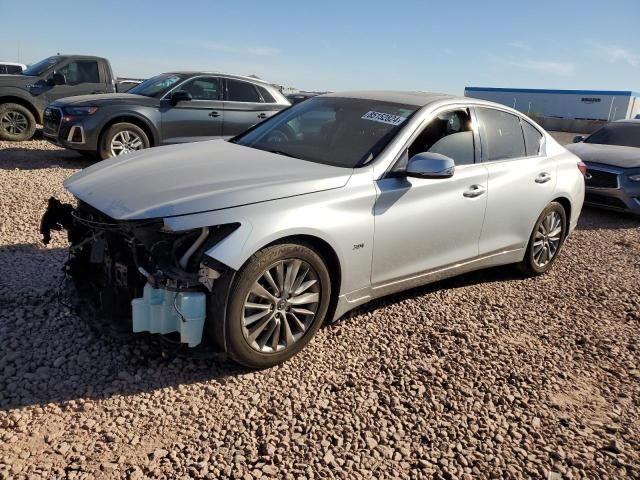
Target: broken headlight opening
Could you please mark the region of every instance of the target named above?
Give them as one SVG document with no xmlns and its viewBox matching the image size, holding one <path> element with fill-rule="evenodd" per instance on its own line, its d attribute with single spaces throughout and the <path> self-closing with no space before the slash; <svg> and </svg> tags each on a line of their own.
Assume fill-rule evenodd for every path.
<svg viewBox="0 0 640 480">
<path fill-rule="evenodd" d="M 124 221 L 114 220 L 80 200 L 76 208 L 51 198 L 41 222 L 40 230 L 45 244 L 50 242 L 51 230 L 66 230 L 70 244 L 69 255 L 65 270 L 71 277 L 81 298 L 102 321 L 112 324 L 121 330 L 146 331 L 153 333 L 179 332 L 181 342 L 194 346 L 200 343 L 206 312 L 207 297 L 225 267 L 203 254 L 235 230 L 240 224 L 229 224 L 176 232 L 165 229 L 163 219 Z"/>
</svg>

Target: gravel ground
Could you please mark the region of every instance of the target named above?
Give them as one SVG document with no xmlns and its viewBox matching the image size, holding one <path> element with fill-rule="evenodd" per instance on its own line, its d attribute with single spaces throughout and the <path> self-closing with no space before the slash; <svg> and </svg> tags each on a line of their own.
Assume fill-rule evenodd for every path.
<svg viewBox="0 0 640 480">
<path fill-rule="evenodd" d="M 148 336 L 119 338 L 101 333 L 57 300 L 66 243 L 60 233 L 46 249 L 39 244 L 37 225 L 49 195 L 67 198 L 61 180 L 88 162 L 38 140 L 17 145 L 0 142 L 0 478 L 392 478 L 636 478 L 640 477 L 640 221 L 629 217 L 587 209 L 550 275 L 525 280 L 507 267 L 479 272 L 377 301 L 324 328 L 301 354 L 280 367 L 255 373 L 211 359 L 204 352 L 168 351 Z"/>
</svg>

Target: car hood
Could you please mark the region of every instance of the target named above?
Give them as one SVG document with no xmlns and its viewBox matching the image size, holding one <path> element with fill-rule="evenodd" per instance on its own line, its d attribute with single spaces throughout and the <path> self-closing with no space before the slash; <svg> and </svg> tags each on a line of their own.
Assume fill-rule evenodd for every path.
<svg viewBox="0 0 640 480">
<path fill-rule="evenodd" d="M 57 107 L 72 106 L 95 106 L 120 105 L 155 106 L 159 105 L 159 99 L 134 94 L 124 93 L 111 93 L 109 94 L 101 94 L 85 95 L 68 97 L 55 101 L 52 105 Z"/>
<path fill-rule="evenodd" d="M 581 142 L 567 145 L 566 148 L 586 162 L 596 163 L 615 166 L 622 168 L 631 168 L 640 167 L 640 148 L 612 145 L 593 144 Z"/>
<path fill-rule="evenodd" d="M 154 148 L 102 161 L 71 176 L 64 183 L 65 188 L 78 198 L 114 219 L 127 220 L 167 217 L 221 209 L 344 187 L 353 169 L 323 165 L 238 145 L 221 140 L 214 140 L 189 144 Z"/>
</svg>

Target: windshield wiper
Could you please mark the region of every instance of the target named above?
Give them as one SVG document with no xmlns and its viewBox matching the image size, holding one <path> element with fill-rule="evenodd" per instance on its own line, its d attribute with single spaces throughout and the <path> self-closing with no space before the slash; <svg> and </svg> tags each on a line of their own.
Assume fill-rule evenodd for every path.
<svg viewBox="0 0 640 480">
<path fill-rule="evenodd" d="M 265 150 L 271 153 L 277 154 L 293 158 L 300 159 L 300 157 L 294 155 L 289 153 L 278 150 Z"/>
</svg>

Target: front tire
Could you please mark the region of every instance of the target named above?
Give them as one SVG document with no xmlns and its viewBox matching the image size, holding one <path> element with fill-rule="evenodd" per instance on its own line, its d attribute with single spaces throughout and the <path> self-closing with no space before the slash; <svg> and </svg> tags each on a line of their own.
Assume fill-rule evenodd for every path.
<svg viewBox="0 0 640 480">
<path fill-rule="evenodd" d="M 253 255 L 238 274 L 232 288 L 226 317 L 227 344 L 229 356 L 237 362 L 248 367 L 259 369 L 271 367 L 286 361 L 301 350 L 311 339 L 325 319 L 330 301 L 331 289 L 330 277 L 324 261 L 314 249 L 303 243 L 288 243 L 269 246 Z"/>
<path fill-rule="evenodd" d="M 104 160 L 112 157 L 122 155 L 130 152 L 148 148 L 150 147 L 150 142 L 146 133 L 139 126 L 129 123 L 124 122 L 112 125 L 102 136 L 99 151 L 100 158 Z"/>
<path fill-rule="evenodd" d="M 521 271 L 530 276 L 542 275 L 551 269 L 557 258 L 566 237 L 567 227 L 567 222 L 566 213 L 563 206 L 557 202 L 552 202 L 546 207 L 537 220 L 530 238 L 528 246 L 523 260 L 518 266 Z"/>
<path fill-rule="evenodd" d="M 25 141 L 31 139 L 35 133 L 36 125 L 36 121 L 32 113 L 25 107 L 21 105 L 12 103 L 0 104 L 0 140 L 11 141 Z"/>
</svg>

